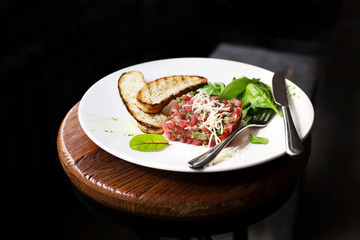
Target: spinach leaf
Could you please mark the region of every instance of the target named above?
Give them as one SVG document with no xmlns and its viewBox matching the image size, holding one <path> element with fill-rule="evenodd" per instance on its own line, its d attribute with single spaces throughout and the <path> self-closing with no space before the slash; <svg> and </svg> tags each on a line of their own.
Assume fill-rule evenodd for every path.
<svg viewBox="0 0 360 240">
<path fill-rule="evenodd" d="M 224 89 L 225 87 L 225 84 L 223 83 L 216 82 L 215 81 L 214 86 L 219 92 L 219 96 Z"/>
<path fill-rule="evenodd" d="M 242 119 L 246 119 L 245 118 L 248 114 L 249 111 L 249 115 L 254 115 L 250 113 L 254 112 L 250 110 L 252 110 L 251 102 L 247 101 L 248 102 L 245 102 L 239 98 L 243 103 L 242 106 L 242 112 L 241 110 Z"/>
<path fill-rule="evenodd" d="M 142 134 L 134 136 L 131 140 L 130 139 L 129 145 L 131 149 L 141 151 L 157 151 L 161 150 L 166 147 L 169 143 L 170 142 L 166 138 L 159 134 Z"/>
<path fill-rule="evenodd" d="M 253 144 L 264 144 L 264 145 L 268 144 L 269 141 L 268 138 L 258 137 L 251 134 L 250 135 L 250 142 Z"/>
<path fill-rule="evenodd" d="M 261 82 L 258 82 L 254 83 L 249 83 L 246 87 L 244 94 L 241 95 L 239 99 L 244 102 L 242 104 L 250 102 L 253 109 L 257 107 L 258 108 L 269 108 L 273 109 L 276 113 L 282 116 L 281 114 L 276 107 L 273 100 L 271 88 L 266 84 Z"/>
<path fill-rule="evenodd" d="M 211 96 L 219 96 L 224 89 L 225 88 L 225 84 L 223 83 L 218 83 L 218 82 L 213 85 L 212 84 L 208 82 L 209 83 L 201 88 L 200 89 L 204 91 Z"/>
<path fill-rule="evenodd" d="M 251 83 L 255 83 L 260 81 L 260 78 L 254 79 L 256 78 L 250 79 L 246 77 L 242 77 L 240 78 L 233 78 L 232 82 L 229 83 L 223 90 L 220 94 L 219 96 L 222 100 L 223 99 L 229 100 L 236 97 L 244 91 L 247 85 Z"/>
</svg>

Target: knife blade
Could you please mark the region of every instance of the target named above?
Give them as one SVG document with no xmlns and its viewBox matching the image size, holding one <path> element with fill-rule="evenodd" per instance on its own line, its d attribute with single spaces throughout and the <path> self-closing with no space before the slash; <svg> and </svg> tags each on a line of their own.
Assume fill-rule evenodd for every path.
<svg viewBox="0 0 360 240">
<path fill-rule="evenodd" d="M 296 157 L 301 156 L 304 150 L 301 140 L 298 134 L 293 121 L 290 110 L 286 90 L 285 77 L 284 72 L 279 71 L 274 74 L 272 82 L 272 87 L 273 95 L 275 103 L 281 106 L 285 128 L 285 135 L 286 153 L 292 157 Z"/>
<path fill-rule="evenodd" d="M 286 92 L 286 88 L 284 72 L 280 71 L 279 71 L 275 73 L 273 77 L 273 83 L 272 81 L 273 87 L 273 95 L 275 103 L 280 104 L 278 105 L 284 106 L 288 105 L 288 101 Z"/>
</svg>

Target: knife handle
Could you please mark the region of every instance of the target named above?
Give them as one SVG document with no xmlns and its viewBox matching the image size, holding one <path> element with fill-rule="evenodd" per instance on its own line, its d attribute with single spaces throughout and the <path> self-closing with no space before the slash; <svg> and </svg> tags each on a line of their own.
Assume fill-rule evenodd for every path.
<svg viewBox="0 0 360 240">
<path fill-rule="evenodd" d="M 302 154 L 304 150 L 303 145 L 298 134 L 291 116 L 291 112 L 290 111 L 289 106 L 282 106 L 283 117 L 285 126 L 285 134 L 286 152 L 292 157 L 296 157 L 302 155 Z"/>
</svg>

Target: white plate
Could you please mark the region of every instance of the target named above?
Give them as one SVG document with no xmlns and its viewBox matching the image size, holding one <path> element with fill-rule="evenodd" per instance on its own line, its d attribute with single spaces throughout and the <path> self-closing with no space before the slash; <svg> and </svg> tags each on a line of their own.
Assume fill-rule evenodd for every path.
<svg viewBox="0 0 360 240">
<path fill-rule="evenodd" d="M 118 79 L 123 73 L 133 70 L 142 71 L 147 82 L 169 75 L 198 75 L 206 77 L 210 83 L 223 82 L 227 84 L 235 77 L 260 78 L 262 82 L 271 86 L 273 72 L 254 66 L 234 61 L 206 58 L 177 58 L 148 62 L 128 67 L 115 72 L 103 78 L 90 87 L 81 100 L 78 113 L 81 126 L 89 138 L 100 147 L 113 155 L 130 162 L 148 167 L 165 170 L 185 172 L 215 172 L 226 171 L 244 168 L 264 163 L 285 154 L 284 126 L 282 118 L 276 115 L 267 127 L 260 129 L 252 129 L 245 133 L 240 134 L 231 144 L 231 148 L 228 148 L 226 156 L 232 151 L 233 157 L 229 157 L 215 165 L 201 170 L 190 169 L 187 164 L 189 160 L 207 151 L 206 147 L 190 145 L 177 142 L 170 142 L 169 146 L 159 152 L 142 152 L 129 149 L 129 142 L 133 134 L 138 134 L 142 133 L 136 126 L 133 120 L 127 111 L 120 97 L 117 86 Z M 314 112 L 313 107 L 309 99 L 303 91 L 293 83 L 287 80 L 290 98 L 290 107 L 295 124 L 301 138 L 303 139 L 310 133 L 314 119 Z M 249 132 L 257 136 L 269 138 L 268 145 L 257 145 L 249 143 Z"/>
</svg>

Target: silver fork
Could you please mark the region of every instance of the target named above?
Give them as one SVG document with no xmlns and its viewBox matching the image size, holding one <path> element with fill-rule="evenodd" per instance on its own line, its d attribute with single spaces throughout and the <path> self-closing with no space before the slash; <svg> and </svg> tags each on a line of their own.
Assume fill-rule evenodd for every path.
<svg viewBox="0 0 360 240">
<path fill-rule="evenodd" d="M 221 150 L 227 146 L 239 133 L 248 128 L 253 127 L 264 127 L 268 125 L 268 124 L 275 114 L 275 111 L 271 109 L 260 109 L 259 112 L 250 119 L 249 122 L 235 131 L 227 138 L 203 154 L 193 159 L 188 162 L 190 168 L 197 169 L 202 168 L 208 164 L 219 154 Z"/>
</svg>

